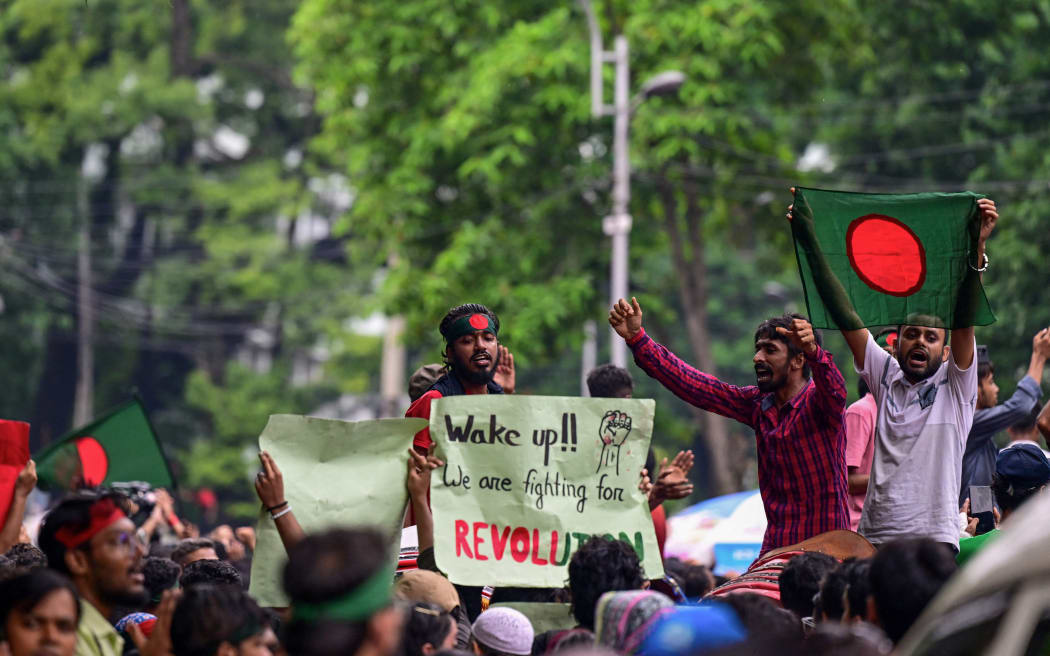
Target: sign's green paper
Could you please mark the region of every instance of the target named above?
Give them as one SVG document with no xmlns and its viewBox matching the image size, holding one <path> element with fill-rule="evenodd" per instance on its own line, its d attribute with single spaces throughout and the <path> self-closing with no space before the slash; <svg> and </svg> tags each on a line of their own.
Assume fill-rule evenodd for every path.
<svg viewBox="0 0 1050 656">
<path fill-rule="evenodd" d="M 655 404 L 653 400 L 597 398 L 478 395 L 435 399 L 429 427 L 438 455 L 446 464 L 432 473 L 431 496 L 435 530 L 435 557 L 439 568 L 456 584 L 561 588 L 566 583 L 568 559 L 591 534 L 627 540 L 638 554 L 648 577 L 661 577 L 663 570 L 647 499 L 638 488 L 652 434 Z"/>
<path fill-rule="evenodd" d="M 427 425 L 423 419 L 387 419 L 353 422 L 292 415 L 272 415 L 259 438 L 259 448 L 269 452 L 282 472 L 286 499 L 307 535 L 334 525 L 369 525 L 388 531 L 393 538 L 399 534 L 407 501 L 405 482 L 408 454 L 414 434 Z M 252 564 L 250 592 L 261 606 L 287 607 L 288 601 L 281 587 L 281 573 L 287 558 L 274 523 L 264 509 L 259 518 L 256 549 Z"/>
</svg>

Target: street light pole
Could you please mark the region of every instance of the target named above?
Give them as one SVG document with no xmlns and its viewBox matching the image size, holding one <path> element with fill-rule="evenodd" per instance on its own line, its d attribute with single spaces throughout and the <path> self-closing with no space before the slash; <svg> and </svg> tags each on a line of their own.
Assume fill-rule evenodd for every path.
<svg viewBox="0 0 1050 656">
<path fill-rule="evenodd" d="M 676 91 L 686 77 L 678 71 L 666 71 L 655 76 L 644 84 L 638 96 L 632 102 L 630 94 L 629 50 L 627 38 L 622 35 L 615 36 L 613 52 L 603 51 L 601 31 L 589 0 L 578 0 L 587 18 L 591 47 L 591 79 L 592 115 L 596 118 L 612 115 L 614 119 L 613 136 L 613 181 L 611 214 L 603 219 L 603 232 L 611 238 L 610 285 L 610 306 L 619 299 L 628 297 L 629 237 L 633 220 L 629 212 L 630 190 L 629 125 L 634 109 L 648 96 Z M 614 88 L 614 102 L 612 106 L 605 105 L 603 97 L 602 67 L 604 63 L 613 63 L 615 67 Z M 625 367 L 627 362 L 627 346 L 610 328 L 610 361 L 616 366 Z"/>
<path fill-rule="evenodd" d="M 628 43 L 626 37 L 620 35 L 615 38 L 613 56 L 615 67 L 614 102 L 612 214 L 603 220 L 603 232 L 611 237 L 612 245 L 610 268 L 610 306 L 618 300 L 628 296 L 628 256 L 629 236 L 633 221 L 628 211 L 630 198 L 629 131 L 630 116 Z M 627 362 L 627 346 L 610 328 L 610 361 L 616 366 L 625 367 Z"/>
</svg>

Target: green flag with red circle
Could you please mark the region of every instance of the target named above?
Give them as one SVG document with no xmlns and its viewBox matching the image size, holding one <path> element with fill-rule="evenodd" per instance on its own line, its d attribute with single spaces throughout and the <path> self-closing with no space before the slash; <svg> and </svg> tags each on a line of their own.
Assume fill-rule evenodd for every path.
<svg viewBox="0 0 1050 656">
<path fill-rule="evenodd" d="M 174 481 L 155 432 L 139 399 L 135 398 L 87 425 L 73 430 L 35 456 L 39 485 L 45 489 L 69 490 L 111 484 L 115 482 L 144 481 L 156 487 L 172 488 Z"/>
<path fill-rule="evenodd" d="M 952 328 L 992 324 L 995 319 L 981 284 L 977 248 L 980 220 L 976 201 L 984 196 L 973 193 L 872 194 L 796 188 L 791 226 L 811 324 L 818 328 L 856 329 L 873 326 L 913 324 Z"/>
</svg>

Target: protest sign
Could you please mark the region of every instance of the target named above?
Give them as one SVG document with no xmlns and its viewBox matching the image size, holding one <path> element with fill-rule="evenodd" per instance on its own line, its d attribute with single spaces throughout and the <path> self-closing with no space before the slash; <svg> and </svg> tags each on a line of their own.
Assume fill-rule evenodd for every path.
<svg viewBox="0 0 1050 656">
<path fill-rule="evenodd" d="M 414 434 L 427 425 L 423 419 L 387 419 L 353 422 L 292 415 L 272 415 L 259 438 L 260 449 L 269 452 L 282 472 L 286 499 L 307 535 L 334 525 L 370 525 L 389 531 L 392 537 L 399 535 L 407 500 L 405 484 L 408 454 Z M 281 574 L 287 556 L 273 521 L 264 509 L 260 515 L 251 572 L 250 593 L 263 606 L 288 606 L 281 584 Z M 396 545 L 391 543 L 391 560 L 396 557 Z"/>
<path fill-rule="evenodd" d="M 431 498 L 435 531 L 435 556 L 438 566 L 455 584 L 562 588 L 566 582 L 569 558 L 591 534 L 624 539 L 636 549 L 648 577 L 661 577 L 663 570 L 646 497 L 637 487 L 651 438 L 655 405 L 653 400 L 595 398 L 482 395 L 440 398 L 432 406 L 430 429 L 438 457 L 446 462 L 431 475 Z"/>
</svg>

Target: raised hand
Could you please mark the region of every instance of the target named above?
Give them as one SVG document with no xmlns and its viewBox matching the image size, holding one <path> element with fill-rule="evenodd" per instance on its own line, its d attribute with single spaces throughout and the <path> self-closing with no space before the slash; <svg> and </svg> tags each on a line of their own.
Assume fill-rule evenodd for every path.
<svg viewBox="0 0 1050 656">
<path fill-rule="evenodd" d="M 425 498 L 430 486 L 431 472 L 438 467 L 443 466 L 444 462 L 432 455 L 426 456 L 418 453 L 410 447 L 406 482 L 406 487 L 411 498 Z"/>
<path fill-rule="evenodd" d="M 499 363 L 493 377 L 494 382 L 501 386 L 506 394 L 513 394 L 515 389 L 516 377 L 514 361 L 513 355 L 507 347 L 501 345 L 499 348 Z"/>
<path fill-rule="evenodd" d="M 1044 328 L 1037 333 L 1033 339 L 1033 353 L 1040 355 L 1045 359 L 1050 359 L 1050 328 Z"/>
<path fill-rule="evenodd" d="M 37 482 L 36 464 L 31 458 L 21 471 L 16 479 L 14 491 L 17 495 L 27 496 L 32 492 Z"/>
<path fill-rule="evenodd" d="M 255 486 L 258 496 L 264 507 L 271 508 L 283 505 L 286 501 L 284 494 L 283 477 L 273 458 L 267 452 L 263 451 L 258 454 L 263 469 L 258 474 L 255 481 Z"/>
<path fill-rule="evenodd" d="M 981 223 L 979 241 L 984 243 L 994 230 L 999 216 L 995 202 L 990 199 L 985 198 L 977 200 L 977 204 L 980 215 Z"/>
<path fill-rule="evenodd" d="M 779 327 L 776 328 L 778 334 L 788 338 L 796 348 L 809 355 L 814 354 L 817 349 L 817 345 L 814 332 L 812 326 L 808 321 L 795 318 L 790 329 Z"/>
<path fill-rule="evenodd" d="M 616 333 L 626 340 L 633 338 L 639 333 L 642 327 L 642 310 L 636 298 L 632 297 L 631 302 L 621 299 L 611 307 L 608 321 Z"/>
</svg>

